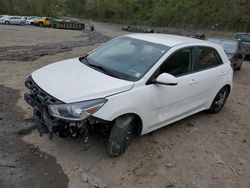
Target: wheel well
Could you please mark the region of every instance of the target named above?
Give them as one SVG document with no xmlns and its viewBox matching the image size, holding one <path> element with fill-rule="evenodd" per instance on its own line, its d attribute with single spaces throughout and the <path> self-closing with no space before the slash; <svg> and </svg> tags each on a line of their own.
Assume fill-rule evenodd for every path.
<svg viewBox="0 0 250 188">
<path fill-rule="evenodd" d="M 135 131 L 136 135 L 140 136 L 142 131 L 143 125 L 142 120 L 140 116 L 134 113 L 129 113 L 121 115 L 113 120 L 113 121 L 118 118 L 121 117 L 125 116 L 129 116 L 130 115 L 135 117 L 135 126 L 136 124 L 135 129 Z"/>
<path fill-rule="evenodd" d="M 229 93 L 228 93 L 229 95 L 231 91 L 231 87 L 228 83 L 227 85 L 223 86 L 226 87 L 229 89 Z"/>
</svg>

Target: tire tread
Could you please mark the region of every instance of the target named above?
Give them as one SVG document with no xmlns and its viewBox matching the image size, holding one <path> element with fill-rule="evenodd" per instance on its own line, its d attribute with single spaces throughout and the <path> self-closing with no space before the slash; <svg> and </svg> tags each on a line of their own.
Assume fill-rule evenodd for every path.
<svg viewBox="0 0 250 188">
<path fill-rule="evenodd" d="M 126 139 L 128 129 L 131 124 L 132 120 L 133 122 L 133 117 L 131 116 L 124 116 L 118 118 L 114 121 L 112 130 L 111 130 L 108 142 L 108 148 L 107 146 L 108 154 L 111 156 L 115 157 L 120 155 L 126 151 L 128 146 L 128 143 Z"/>
</svg>

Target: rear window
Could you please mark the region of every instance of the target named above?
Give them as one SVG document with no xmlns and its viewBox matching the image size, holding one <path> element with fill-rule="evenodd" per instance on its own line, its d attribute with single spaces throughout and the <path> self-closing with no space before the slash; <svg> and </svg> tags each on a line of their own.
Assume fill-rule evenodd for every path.
<svg viewBox="0 0 250 188">
<path fill-rule="evenodd" d="M 195 66 L 195 70 L 202 70 L 210 68 L 223 64 L 223 63 L 220 56 L 217 51 L 213 48 L 207 47 L 198 47 L 198 60 Z"/>
</svg>

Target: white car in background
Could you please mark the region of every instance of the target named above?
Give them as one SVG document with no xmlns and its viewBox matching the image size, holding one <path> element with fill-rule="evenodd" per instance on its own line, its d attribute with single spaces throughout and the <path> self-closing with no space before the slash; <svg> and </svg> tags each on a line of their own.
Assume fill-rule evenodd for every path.
<svg viewBox="0 0 250 188">
<path fill-rule="evenodd" d="M 7 17 L 9 15 L 0 15 L 0 19 L 3 17 Z"/>
<path fill-rule="evenodd" d="M 230 62 L 221 46 L 209 42 L 191 38 L 172 35 L 156 34 L 132 34 L 114 39 L 82 57 L 67 60 L 48 65 L 32 73 L 27 79 L 25 83 L 30 92 L 25 94 L 25 100 L 34 108 L 34 114 L 40 125 L 40 132 L 47 131 L 52 139 L 52 134 L 58 132 L 61 137 L 75 137 L 79 134 L 83 134 L 85 142 L 88 138 L 88 131 L 90 127 L 100 130 L 104 130 L 109 136 L 107 147 L 109 155 L 118 156 L 125 152 L 133 135 L 143 135 L 191 115 L 204 110 L 214 113 L 221 111 L 232 88 L 233 71 L 231 67 Z"/>
<path fill-rule="evenodd" d="M 38 17 L 34 16 L 30 16 L 32 17 L 28 17 L 26 21 L 26 24 L 30 25 L 34 25 L 34 20 Z"/>
<path fill-rule="evenodd" d="M 9 20 L 9 16 L 7 15 L 2 15 L 0 18 L 0 22 L 1 24 L 5 24 L 5 22 Z"/>
<path fill-rule="evenodd" d="M 0 23 L 3 24 L 10 25 L 8 24 L 13 25 L 25 25 L 26 21 L 25 19 L 20 16 L 5 16 L 0 19 Z"/>
</svg>

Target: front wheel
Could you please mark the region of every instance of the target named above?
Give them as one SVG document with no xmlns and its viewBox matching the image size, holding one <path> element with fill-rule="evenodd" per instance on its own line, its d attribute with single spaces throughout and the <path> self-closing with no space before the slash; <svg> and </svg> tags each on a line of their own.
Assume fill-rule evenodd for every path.
<svg viewBox="0 0 250 188">
<path fill-rule="evenodd" d="M 131 140 L 134 135 L 134 125 L 135 119 L 133 115 L 127 115 L 119 117 L 115 121 L 114 119 L 113 127 L 109 136 L 108 144 L 107 147 L 108 153 L 109 155 L 114 157 L 118 156 L 122 154 L 126 151 Z"/>
<path fill-rule="evenodd" d="M 5 24 L 8 25 L 9 25 L 9 21 L 5 21 Z"/>
<path fill-rule="evenodd" d="M 211 106 L 208 111 L 211 113 L 216 113 L 220 112 L 224 105 L 225 105 L 227 98 L 229 94 L 229 88 L 225 86 L 225 87 L 222 88 L 218 93 L 214 99 Z"/>
</svg>

